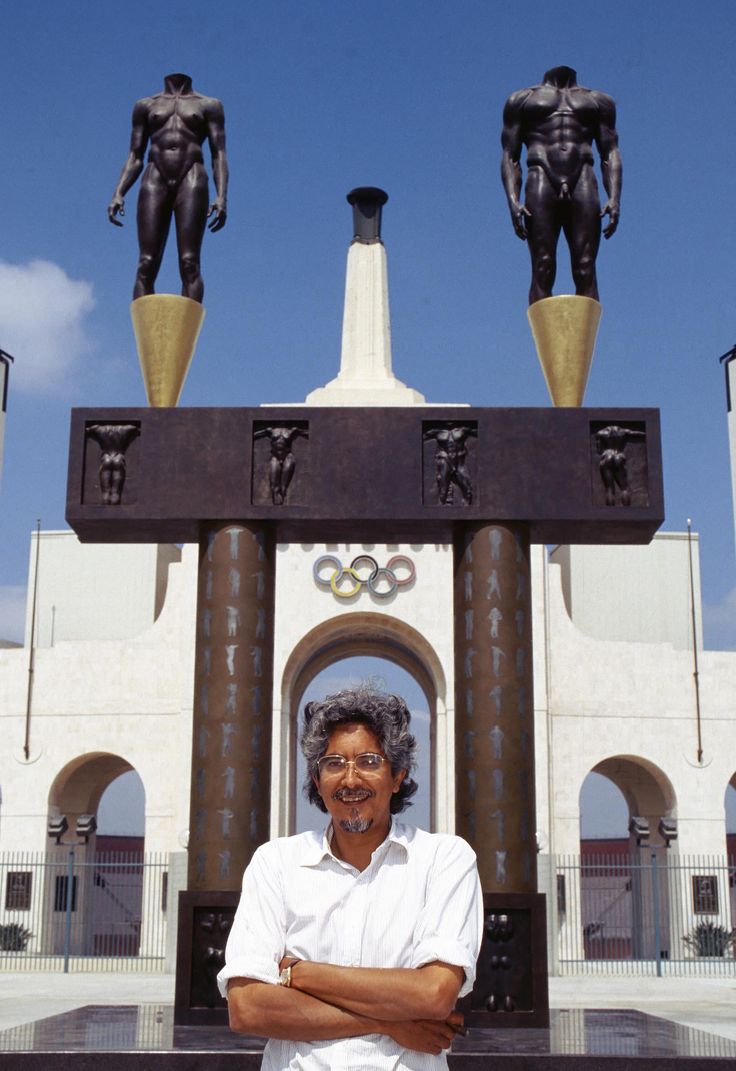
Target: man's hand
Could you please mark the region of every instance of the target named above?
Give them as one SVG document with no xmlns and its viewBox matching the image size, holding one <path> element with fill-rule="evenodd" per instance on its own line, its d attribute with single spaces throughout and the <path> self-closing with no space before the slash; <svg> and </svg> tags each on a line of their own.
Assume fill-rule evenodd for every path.
<svg viewBox="0 0 736 1071">
<path fill-rule="evenodd" d="M 601 219 L 608 215 L 610 220 L 603 232 L 604 238 L 609 239 L 615 232 L 618 225 L 620 213 L 620 207 L 618 203 L 610 199 L 606 204 L 601 212 Z"/>
<path fill-rule="evenodd" d="M 117 226 L 122 227 L 123 223 L 115 217 L 118 215 L 123 216 L 125 215 L 124 199 L 118 196 L 114 196 L 111 201 L 107 210 L 109 222 Z"/>
<path fill-rule="evenodd" d="M 216 232 L 223 228 L 226 222 L 227 217 L 226 202 L 218 198 L 211 205 L 208 212 L 208 217 L 211 221 L 208 225 L 208 229 L 212 232 Z"/>
<path fill-rule="evenodd" d="M 409 1020 L 384 1024 L 386 1033 L 400 1046 L 415 1051 L 437 1055 L 445 1049 L 449 1049 L 456 1034 L 463 1031 L 463 1015 L 454 1011 L 445 1021 L 425 1020 Z"/>
<path fill-rule="evenodd" d="M 526 218 L 531 218 L 531 213 L 524 205 L 517 201 L 510 202 L 511 217 L 514 230 L 518 237 L 522 240 L 527 240 L 527 231 L 525 221 Z"/>
</svg>

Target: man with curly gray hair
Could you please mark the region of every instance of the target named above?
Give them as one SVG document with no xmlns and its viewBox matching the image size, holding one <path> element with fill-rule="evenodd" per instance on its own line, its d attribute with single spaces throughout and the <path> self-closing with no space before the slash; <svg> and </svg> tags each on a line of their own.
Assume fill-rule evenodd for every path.
<svg viewBox="0 0 736 1071">
<path fill-rule="evenodd" d="M 277 839 L 259 847 L 245 872 L 241 899 L 228 942 L 225 965 L 217 980 L 228 999 L 231 1029 L 268 1037 L 262 1071 L 317 1071 L 373 1068 L 383 1071 L 437 1071 L 448 1066 L 444 1053 L 462 1026 L 462 1016 L 454 1010 L 457 999 L 472 989 L 482 930 L 482 900 L 474 853 L 462 839 L 448 834 L 431 834 L 396 820 L 418 787 L 411 777 L 416 743 L 409 729 L 410 715 L 404 700 L 364 685 L 306 705 L 301 745 L 307 764 L 304 794 L 331 819 L 326 830 Z"/>
</svg>

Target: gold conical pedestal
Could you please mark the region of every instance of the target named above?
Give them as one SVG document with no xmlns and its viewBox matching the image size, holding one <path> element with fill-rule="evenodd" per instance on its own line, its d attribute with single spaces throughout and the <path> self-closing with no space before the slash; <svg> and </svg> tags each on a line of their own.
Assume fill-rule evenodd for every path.
<svg viewBox="0 0 736 1071">
<path fill-rule="evenodd" d="M 594 299 L 575 295 L 561 295 L 543 299 L 529 306 L 527 313 L 538 355 L 553 404 L 558 407 L 576 407 L 582 405 L 603 306 Z"/>
<path fill-rule="evenodd" d="M 152 294 L 135 299 L 131 304 L 130 311 L 147 398 L 151 407 L 172 407 L 177 405 L 189 369 L 205 314 L 203 306 L 190 298 L 168 294 Z"/>
</svg>

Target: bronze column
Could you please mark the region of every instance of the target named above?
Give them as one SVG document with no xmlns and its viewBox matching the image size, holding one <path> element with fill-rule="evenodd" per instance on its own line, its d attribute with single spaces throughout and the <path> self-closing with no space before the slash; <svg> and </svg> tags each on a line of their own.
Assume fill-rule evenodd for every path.
<svg viewBox="0 0 736 1071">
<path fill-rule="evenodd" d="M 529 539 L 525 524 L 463 525 L 455 539 L 455 645 L 456 829 L 476 850 L 483 892 L 536 892 L 535 798 L 533 728 L 533 674 Z"/>
<path fill-rule="evenodd" d="M 200 557 L 197 607 L 188 878 L 188 890 L 239 890 L 244 869 L 257 846 L 269 839 L 274 590 L 274 543 L 266 526 L 254 523 L 232 522 L 228 523 L 203 523 L 200 530 Z"/>
</svg>

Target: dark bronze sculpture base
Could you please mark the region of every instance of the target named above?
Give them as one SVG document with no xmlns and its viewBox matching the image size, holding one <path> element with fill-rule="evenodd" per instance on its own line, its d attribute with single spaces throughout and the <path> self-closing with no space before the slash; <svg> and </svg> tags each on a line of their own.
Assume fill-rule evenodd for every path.
<svg viewBox="0 0 736 1071">
<path fill-rule="evenodd" d="M 228 1026 L 228 1013 L 226 1001 L 220 996 L 216 983 L 217 974 L 224 963 L 224 949 L 240 895 L 237 891 L 222 892 L 214 891 L 184 891 L 179 894 L 176 979 L 174 1021 L 176 1025 L 199 1026 Z"/>
</svg>

